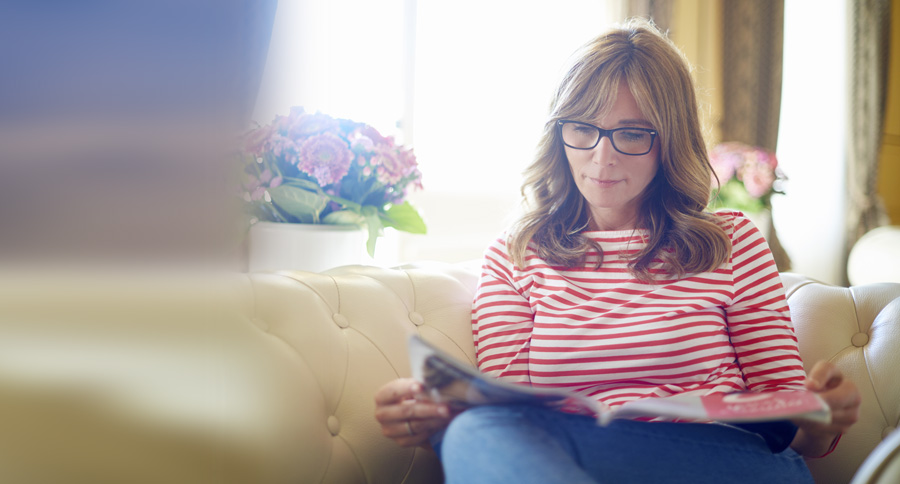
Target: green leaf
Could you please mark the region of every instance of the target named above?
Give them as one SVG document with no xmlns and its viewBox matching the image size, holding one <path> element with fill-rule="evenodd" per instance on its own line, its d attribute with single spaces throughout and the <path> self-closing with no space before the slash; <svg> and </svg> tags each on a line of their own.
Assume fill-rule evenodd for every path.
<svg viewBox="0 0 900 484">
<path fill-rule="evenodd" d="M 286 185 L 290 185 L 320 194 L 323 194 L 320 186 L 314 182 L 300 178 L 286 177 L 285 182 Z"/>
<path fill-rule="evenodd" d="M 382 218 L 385 226 L 393 227 L 398 230 L 415 234 L 425 234 L 427 230 L 425 223 L 416 209 L 408 202 L 404 202 L 403 204 L 393 205 L 386 212 Z"/>
<path fill-rule="evenodd" d="M 330 199 L 336 203 L 340 204 L 343 208 L 349 209 L 357 213 L 362 213 L 364 207 L 358 203 L 339 197 L 335 195 L 328 195 Z"/>
<path fill-rule="evenodd" d="M 757 213 L 763 210 L 765 206 L 762 200 L 752 197 L 741 182 L 735 179 L 731 179 L 720 187 L 722 188 L 717 192 L 714 190 L 710 207 L 714 210 L 725 208 L 730 209 L 739 210 L 746 213 Z"/>
<path fill-rule="evenodd" d="M 326 224 L 345 225 L 356 225 L 361 226 L 366 223 L 365 217 L 359 213 L 351 210 L 342 210 L 330 213 L 322 219 L 322 222 Z"/>
<path fill-rule="evenodd" d="M 289 185 L 281 185 L 274 188 L 269 188 L 268 191 L 274 204 L 281 210 L 305 223 L 319 223 L 319 215 L 326 207 L 328 200 L 327 198 L 316 193 Z"/>
<path fill-rule="evenodd" d="M 367 241 L 367 250 L 370 257 L 374 257 L 377 238 L 383 234 L 383 228 L 378 210 L 373 206 L 364 206 L 362 209 L 362 213 L 365 218 L 369 234 Z"/>
</svg>

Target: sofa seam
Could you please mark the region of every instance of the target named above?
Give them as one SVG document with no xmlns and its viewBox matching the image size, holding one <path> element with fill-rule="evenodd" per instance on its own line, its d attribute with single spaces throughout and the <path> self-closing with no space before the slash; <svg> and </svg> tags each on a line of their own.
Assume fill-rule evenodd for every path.
<svg viewBox="0 0 900 484">
<path fill-rule="evenodd" d="M 289 348 L 299 361 L 308 368 L 312 372 L 312 366 L 303 355 L 296 347 L 276 333 L 269 331 L 263 331 L 266 335 L 278 341 Z M 254 318 L 258 317 L 257 311 L 258 305 L 257 291 L 256 284 L 252 277 L 247 276 L 250 282 L 252 296 L 253 294 L 252 309 Z M 321 300 L 325 301 L 321 294 L 312 287 L 295 278 L 282 273 L 280 275 L 305 287 L 317 295 Z M 323 468 L 323 472 L 319 482 L 322 483 L 328 474 L 328 469 L 334 457 L 333 445 L 328 454 L 328 461 Z M 318 393 L 322 396 L 323 404 L 327 403 L 324 390 L 318 378 L 314 378 Z"/>
<path fill-rule="evenodd" d="M 877 389 L 871 373 L 871 366 L 869 362 L 868 347 L 868 343 L 862 348 L 863 360 L 865 363 L 865 371 L 867 379 L 872 388 L 872 392 L 884 423 L 887 424 L 886 411 L 879 397 Z M 854 308 L 854 313 L 856 317 L 857 331 L 861 333 L 859 312 L 855 292 L 852 288 L 848 288 L 850 294 L 850 298 Z"/>
<path fill-rule="evenodd" d="M 343 398 L 347 384 L 347 370 L 343 375 L 340 391 L 335 401 L 335 406 L 330 413 L 334 415 Z M 337 314 L 341 314 L 341 289 L 334 276 L 328 276 L 331 280 L 335 287 L 337 295 Z M 345 345 L 346 356 L 345 359 L 345 368 L 349 371 L 350 365 L 350 350 L 345 331 L 342 331 L 343 341 Z M 346 329 L 350 329 L 349 325 Z M 361 334 L 358 330 L 357 333 Z"/>
<path fill-rule="evenodd" d="M 453 338 L 433 325 L 426 325 L 441 335 L 454 344 L 461 353 L 465 355 L 466 351 L 462 348 L 459 345 Z M 408 270 L 404 270 L 405 275 L 409 281 L 412 288 L 414 300 L 414 309 L 418 309 L 416 304 L 417 300 L 417 296 L 416 287 Z M 446 305 L 436 309 L 452 308 L 454 305 Z M 421 331 L 417 327 L 415 331 L 421 335 Z M 471 318 L 471 304 L 470 306 L 470 320 Z"/>
<path fill-rule="evenodd" d="M 279 275 L 287 278 L 307 288 L 319 297 L 326 305 L 333 314 L 340 311 L 335 311 L 333 307 L 323 295 L 311 285 L 293 276 L 286 272 L 280 272 Z M 340 305 L 340 295 L 338 292 L 338 305 Z M 327 276 L 332 278 L 334 280 L 333 276 Z"/>
<path fill-rule="evenodd" d="M 410 286 L 412 294 L 412 311 L 418 312 L 418 308 L 417 304 L 418 298 L 418 294 L 416 289 L 416 285 L 413 280 L 409 271 L 405 270 L 403 272 Z M 412 472 L 413 466 L 416 459 L 417 448 L 414 448 L 412 455 L 407 464 L 401 483 L 406 483 Z M 416 326 L 415 331 L 418 335 L 420 332 L 418 326 Z M 408 306 L 406 311 L 410 312 L 410 308 Z M 407 352 L 407 358 L 408 356 L 408 350 Z M 411 372 L 412 368 L 410 368 Z"/>
<path fill-rule="evenodd" d="M 366 470 L 365 466 L 363 466 L 361 460 L 348 440 L 340 435 L 340 432 L 336 437 L 340 439 L 346 446 L 349 451 L 353 456 L 354 460 L 367 482 L 371 482 L 370 476 Z M 323 478 L 324 481 L 324 475 Z"/>
<path fill-rule="evenodd" d="M 380 280 L 374 277 L 369 276 L 365 276 L 375 282 L 395 295 L 398 300 L 402 303 L 407 312 L 407 313 L 411 312 L 409 305 L 404 301 L 402 297 L 393 289 L 391 287 Z M 416 297 L 414 285 L 413 288 L 413 299 L 415 300 Z"/>
<path fill-rule="evenodd" d="M 803 281 L 792 287 L 790 291 L 785 288 L 786 295 L 785 299 L 788 300 L 794 296 L 798 292 L 803 288 L 809 286 L 809 285 L 819 283 L 816 281 L 807 279 Z"/>
</svg>

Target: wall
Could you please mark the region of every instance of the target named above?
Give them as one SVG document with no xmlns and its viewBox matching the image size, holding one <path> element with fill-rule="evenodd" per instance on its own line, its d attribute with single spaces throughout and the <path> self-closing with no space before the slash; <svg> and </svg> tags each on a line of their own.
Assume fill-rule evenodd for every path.
<svg viewBox="0 0 900 484">
<path fill-rule="evenodd" d="M 882 146 L 880 159 L 878 191 L 881 196 L 892 224 L 900 224 L 900 0 L 892 0 L 891 5 L 892 11 L 891 26 L 892 24 L 887 101 Z"/>
<path fill-rule="evenodd" d="M 694 68 L 693 73 L 697 88 L 701 119 L 708 145 L 713 147 L 721 141 L 721 121 L 723 109 L 722 87 L 723 83 L 722 74 L 722 0 L 712 0 L 700 3 L 694 0 L 675 0 L 672 10 L 670 38 L 685 54 Z"/>
</svg>

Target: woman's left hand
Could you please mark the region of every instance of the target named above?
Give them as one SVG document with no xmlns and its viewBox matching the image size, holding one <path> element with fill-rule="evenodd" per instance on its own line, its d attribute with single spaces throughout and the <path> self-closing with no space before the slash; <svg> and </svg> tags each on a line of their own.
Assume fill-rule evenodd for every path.
<svg viewBox="0 0 900 484">
<path fill-rule="evenodd" d="M 850 428 L 858 419 L 861 397 L 858 389 L 852 381 L 844 377 L 841 371 L 833 364 L 824 360 L 816 363 L 808 375 L 804 383 L 806 389 L 817 393 L 830 406 L 832 419 L 830 424 L 825 424 L 802 420 L 795 421 L 799 428 L 798 432 L 790 447 L 802 455 L 809 457 L 817 457 L 827 453 L 837 437 Z"/>
</svg>

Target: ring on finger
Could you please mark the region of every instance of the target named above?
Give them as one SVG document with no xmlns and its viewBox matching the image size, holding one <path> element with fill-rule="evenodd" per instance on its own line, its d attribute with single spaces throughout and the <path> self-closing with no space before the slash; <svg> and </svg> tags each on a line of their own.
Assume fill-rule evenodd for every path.
<svg viewBox="0 0 900 484">
<path fill-rule="evenodd" d="M 409 435 L 411 436 L 415 435 L 415 433 L 412 428 L 409 420 L 407 420 L 406 422 L 405 420 L 406 427 Z"/>
</svg>

